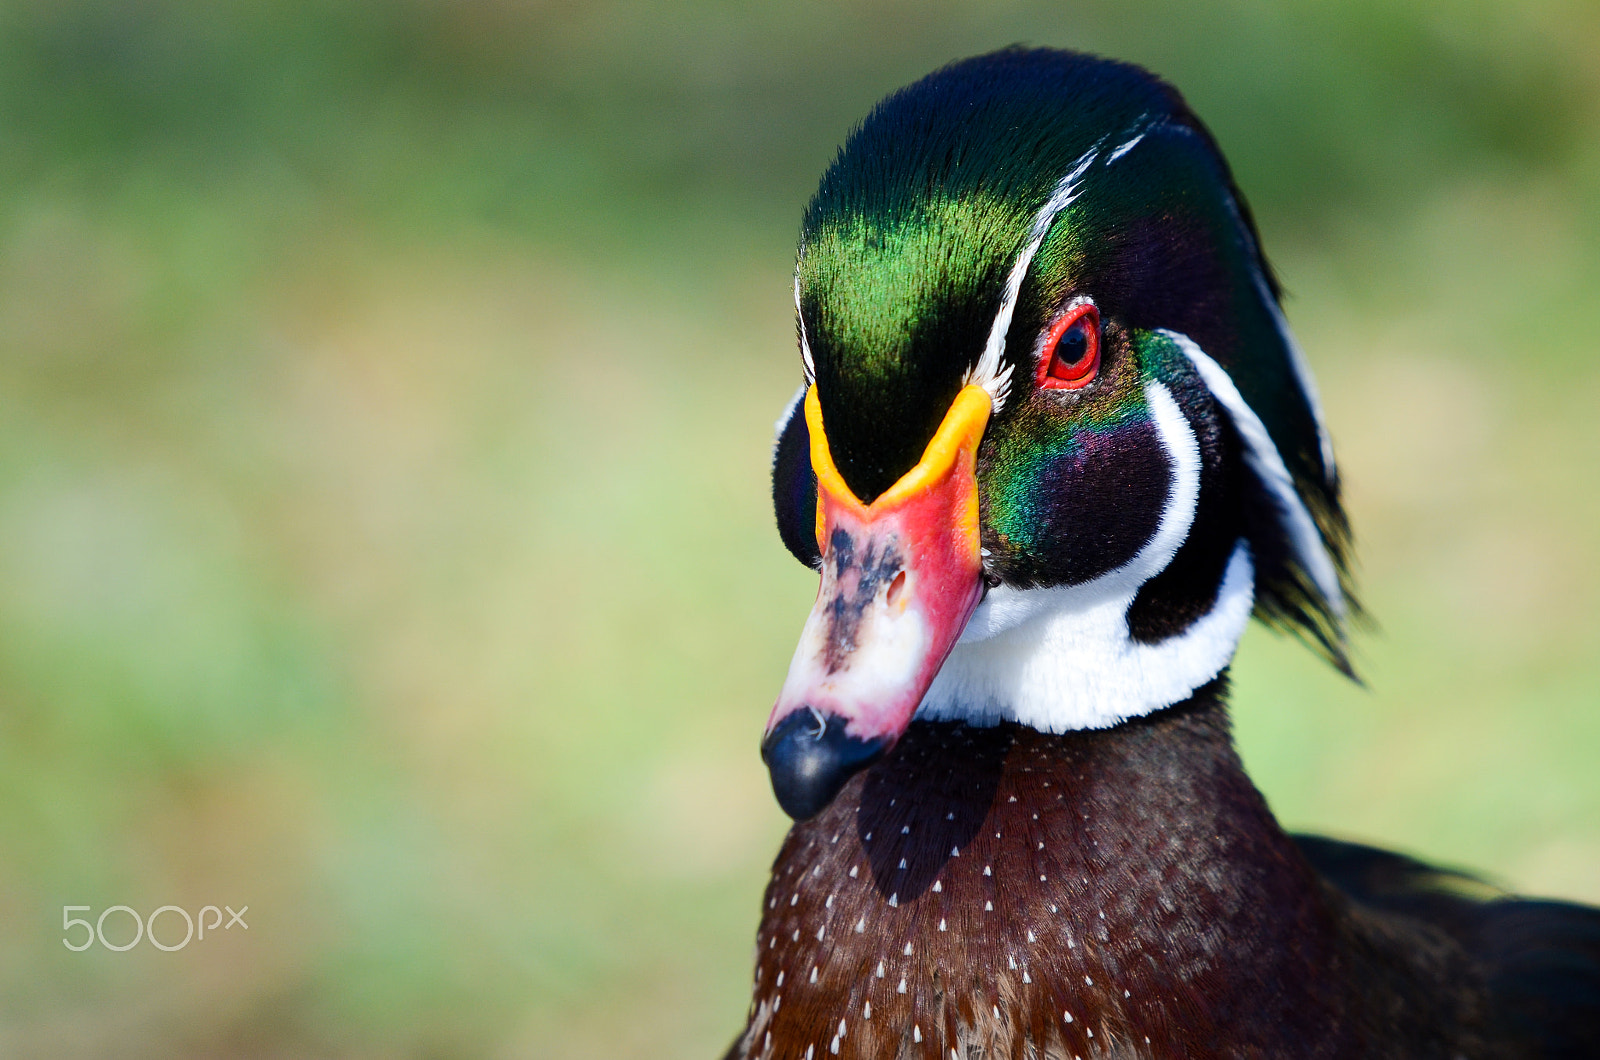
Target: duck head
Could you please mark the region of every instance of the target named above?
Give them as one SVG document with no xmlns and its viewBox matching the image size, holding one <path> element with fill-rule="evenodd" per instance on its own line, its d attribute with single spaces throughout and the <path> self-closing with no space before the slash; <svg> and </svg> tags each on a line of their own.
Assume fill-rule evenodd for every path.
<svg viewBox="0 0 1600 1060">
<path fill-rule="evenodd" d="M 888 751 L 915 717 L 1024 724 L 1048 732 L 1104 727 L 1180 702 L 1227 667 L 1251 613 L 1298 633 L 1343 669 L 1345 519 L 1313 385 L 1278 308 L 1278 291 L 1247 208 L 1213 139 L 1172 88 L 1139 68 L 1061 51 L 1012 49 L 951 65 L 888 97 L 848 138 L 804 215 L 794 289 L 804 383 L 779 422 L 772 481 L 780 535 L 797 558 L 821 573 L 821 585 L 761 744 L 779 802 L 797 820 L 818 813 L 852 775 Z"/>
</svg>

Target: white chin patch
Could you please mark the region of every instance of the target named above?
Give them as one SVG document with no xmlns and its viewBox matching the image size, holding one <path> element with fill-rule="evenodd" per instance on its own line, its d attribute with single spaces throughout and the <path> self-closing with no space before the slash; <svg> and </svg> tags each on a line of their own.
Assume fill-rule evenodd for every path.
<svg viewBox="0 0 1600 1060">
<path fill-rule="evenodd" d="M 985 725 L 1011 720 L 1048 733 L 1105 727 L 1179 703 L 1222 671 L 1234 654 L 1254 606 L 1253 564 L 1248 546 L 1241 538 L 1232 554 L 1212 609 L 1180 634 L 1149 645 L 1132 639 L 1126 616 L 1141 586 L 1170 563 L 1192 527 L 1200 491 L 1200 456 L 1197 438 L 1167 388 L 1152 380 L 1144 387 L 1158 435 L 1172 465 L 1171 485 L 1158 529 L 1136 556 L 1121 567 L 1081 585 L 1022 590 L 1000 585 L 987 594 L 926 694 L 915 716 L 930 720 L 960 720 Z"/>
</svg>

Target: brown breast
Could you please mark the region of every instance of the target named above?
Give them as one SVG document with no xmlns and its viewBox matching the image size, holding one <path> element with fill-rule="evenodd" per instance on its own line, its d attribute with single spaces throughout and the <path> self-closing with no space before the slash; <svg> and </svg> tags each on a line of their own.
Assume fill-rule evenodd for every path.
<svg viewBox="0 0 1600 1060">
<path fill-rule="evenodd" d="M 1353 1015 L 1351 943 L 1339 909 L 1247 780 L 1232 749 L 1222 707 L 1209 695 L 1204 702 L 1110 730 L 1053 736 L 1011 725 L 981 730 L 954 724 L 915 723 L 889 758 L 853 780 L 822 814 L 793 828 L 775 864 L 760 928 L 750 1023 L 729 1056 L 773 1058 L 910 1058 L 1267 1055 L 1335 1055 L 1379 1028 Z"/>
</svg>

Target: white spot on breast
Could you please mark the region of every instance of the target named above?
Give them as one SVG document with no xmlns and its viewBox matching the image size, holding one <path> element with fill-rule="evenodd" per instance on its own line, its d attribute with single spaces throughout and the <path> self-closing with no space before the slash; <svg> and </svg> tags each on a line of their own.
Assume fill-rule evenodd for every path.
<svg viewBox="0 0 1600 1060">
<path fill-rule="evenodd" d="M 825 933 L 825 925 L 819 926 L 816 937 L 820 942 L 823 938 Z"/>
<path fill-rule="evenodd" d="M 836 844 L 840 837 L 840 833 L 836 833 L 832 838 L 831 843 Z"/>
<path fill-rule="evenodd" d="M 986 900 L 984 908 L 986 912 L 993 911 L 992 901 Z"/>
<path fill-rule="evenodd" d="M 897 988 L 897 992 L 904 995 L 907 991 L 907 984 L 906 979 L 902 976 Z"/>
<path fill-rule="evenodd" d="M 1026 933 L 1026 938 L 1029 943 L 1033 943 L 1036 942 L 1036 937 L 1033 931 L 1029 930 Z"/>
<path fill-rule="evenodd" d="M 871 1008 L 870 1001 L 867 1001 L 864 1005 L 863 1014 L 863 1018 L 869 1020 L 871 1019 Z"/>
<path fill-rule="evenodd" d="M 938 931 L 943 932 L 947 930 L 946 924 L 946 920 L 942 917 L 938 926 Z"/>
<path fill-rule="evenodd" d="M 897 891 L 891 894 L 888 904 L 891 907 L 898 907 L 898 902 Z"/>
<path fill-rule="evenodd" d="M 769 941 L 769 949 L 775 948 L 776 936 L 775 938 L 775 934 Z"/>
<path fill-rule="evenodd" d="M 1052 903 L 1049 907 L 1050 912 L 1054 914 L 1058 912 L 1058 907 Z"/>
<path fill-rule="evenodd" d="M 946 821 L 954 821 L 954 816 L 953 812 L 948 812 L 946 816 Z"/>
<path fill-rule="evenodd" d="M 816 983 L 818 979 L 818 966 L 814 965 L 810 974 L 810 983 Z"/>
<path fill-rule="evenodd" d="M 864 915 L 859 918 L 855 928 L 855 933 L 864 933 L 865 923 Z"/>
<path fill-rule="evenodd" d="M 992 876 L 992 867 L 986 864 L 983 874 L 985 876 Z"/>
<path fill-rule="evenodd" d="M 1068 1023 L 1073 1022 L 1073 1018 L 1070 1011 L 1064 1011 L 1064 1021 Z"/>
<path fill-rule="evenodd" d="M 769 902 L 769 909 L 775 908 L 776 904 L 776 899 L 774 896 Z"/>
<path fill-rule="evenodd" d="M 797 892 L 792 895 L 790 905 L 792 907 L 797 904 L 798 898 L 798 894 Z"/>
<path fill-rule="evenodd" d="M 936 880 L 934 884 L 931 888 L 933 892 L 937 893 L 942 891 L 942 885 L 941 881 Z"/>
<path fill-rule="evenodd" d="M 805 1060 L 813 1060 L 814 1050 L 814 1044 L 808 1045 L 808 1047 L 805 1056 Z"/>
<path fill-rule="evenodd" d="M 865 842 L 870 842 L 872 838 L 872 834 L 870 831 L 865 834 L 864 839 Z"/>
<path fill-rule="evenodd" d="M 1086 985 L 1093 986 L 1093 981 L 1091 977 L 1085 974 L 1084 978 Z"/>
<path fill-rule="evenodd" d="M 1086 1032 L 1088 1037 L 1093 1038 L 1094 1036 L 1092 1028 L 1086 1028 Z"/>
<path fill-rule="evenodd" d="M 858 866 L 852 864 L 849 874 L 849 878 L 857 878 L 858 874 Z"/>
<path fill-rule="evenodd" d="M 1014 956 L 1008 954 L 1008 967 L 1012 970 L 1016 970 L 1017 966 L 1015 961 Z"/>
<path fill-rule="evenodd" d="M 1041 841 L 1038 844 L 1038 850 L 1043 850 L 1045 847 L 1045 843 Z"/>
<path fill-rule="evenodd" d="M 1024 970 L 1022 978 L 1023 983 L 1028 984 L 1032 982 L 1031 978 L 1028 972 Z"/>
<path fill-rule="evenodd" d="M 1045 882 L 1046 880 L 1046 876 L 1042 874 L 1041 874 L 1039 878 L 1041 882 Z"/>
<path fill-rule="evenodd" d="M 1124 996 L 1125 998 L 1129 998 L 1131 996 L 1129 991 L 1125 989 L 1124 992 Z"/>
<path fill-rule="evenodd" d="M 799 935 L 799 929 L 797 928 L 794 932 L 792 937 L 792 941 L 797 942 Z"/>
<path fill-rule="evenodd" d="M 1017 796 L 1013 795 L 1008 798 L 1008 803 L 1015 803 L 1018 801 Z"/>
<path fill-rule="evenodd" d="M 839 1052 L 840 1039 L 837 1035 L 833 1037 L 830 1046 L 831 1053 L 837 1055 Z"/>
<path fill-rule="evenodd" d="M 905 946 L 903 953 L 903 955 L 908 956 L 913 955 L 913 944 L 908 941 Z"/>
<path fill-rule="evenodd" d="M 831 908 L 836 895 L 830 894 L 825 902 L 825 908 Z"/>
<path fill-rule="evenodd" d="M 959 857 L 959 849 L 953 845 L 951 852 L 951 857 Z"/>
<path fill-rule="evenodd" d="M 901 830 L 901 834 L 905 835 L 909 834 L 909 825 L 904 825 Z"/>
<path fill-rule="evenodd" d="M 780 988 L 783 984 L 786 972 L 784 970 L 780 970 L 775 983 L 775 986 Z"/>
<path fill-rule="evenodd" d="M 899 862 L 897 869 L 904 870 L 908 867 L 906 858 L 902 857 Z"/>
<path fill-rule="evenodd" d="M 846 1036 L 846 1020 L 841 1019 L 838 1028 L 837 1035 L 840 1039 Z"/>
<path fill-rule="evenodd" d="M 881 959 L 876 970 L 876 977 L 881 978 L 885 978 L 885 964 Z"/>
</svg>

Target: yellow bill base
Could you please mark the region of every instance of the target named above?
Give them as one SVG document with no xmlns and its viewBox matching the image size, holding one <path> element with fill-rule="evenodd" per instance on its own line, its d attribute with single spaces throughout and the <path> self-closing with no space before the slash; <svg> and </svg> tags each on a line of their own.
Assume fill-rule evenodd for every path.
<svg viewBox="0 0 1600 1060">
<path fill-rule="evenodd" d="M 918 463 L 869 505 L 863 504 L 846 483 L 833 461 L 825 433 L 817 388 L 814 383 L 807 392 L 804 407 L 809 434 L 811 461 L 820 496 L 816 511 L 816 531 L 819 548 L 826 553 L 824 498 L 836 505 L 856 510 L 858 517 L 869 521 L 876 512 L 893 508 L 943 482 L 957 465 L 963 452 L 973 458 L 991 413 L 992 401 L 987 391 L 976 385 L 965 386 L 958 394 Z"/>
</svg>

